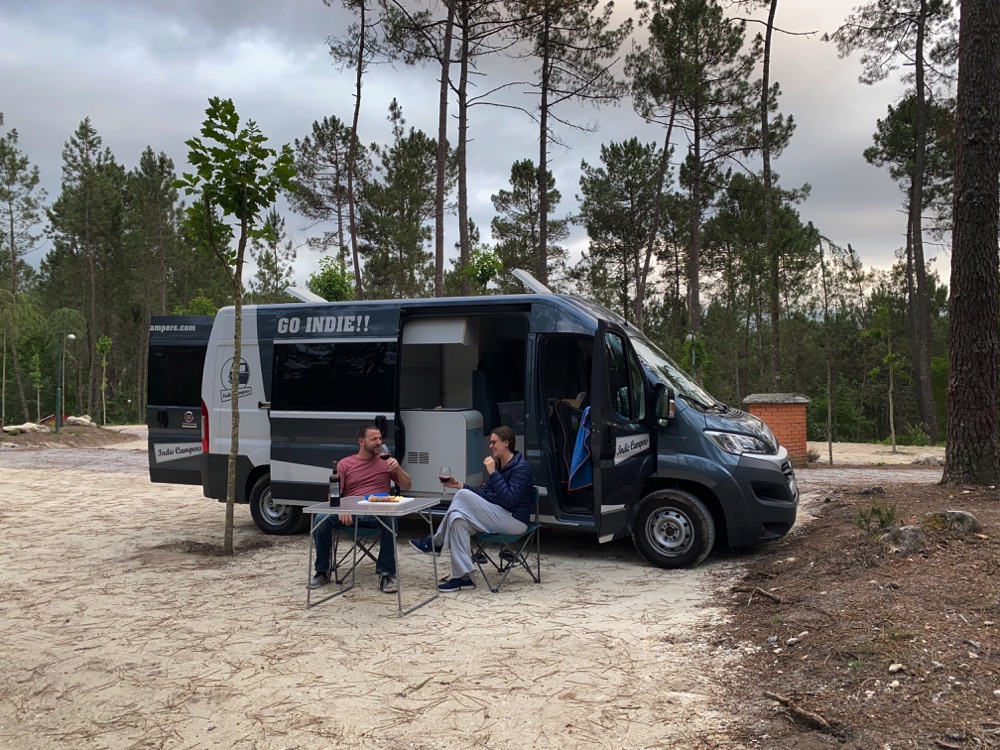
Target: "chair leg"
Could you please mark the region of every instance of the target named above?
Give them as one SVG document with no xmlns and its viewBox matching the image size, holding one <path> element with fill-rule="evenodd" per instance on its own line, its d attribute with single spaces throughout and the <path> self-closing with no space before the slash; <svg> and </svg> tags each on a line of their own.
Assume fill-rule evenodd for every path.
<svg viewBox="0 0 1000 750">
<path fill-rule="evenodd" d="M 332 552 L 332 569 L 334 580 L 338 585 L 344 582 L 358 564 L 366 557 L 377 564 L 377 559 L 372 550 L 377 542 L 378 538 L 359 537 L 356 542 L 360 555 L 360 559 L 351 562 L 341 576 L 340 570 L 348 565 L 348 559 L 353 553 L 354 537 L 348 537 L 352 545 L 339 556 L 338 549 L 340 538 L 340 531 L 335 534 Z"/>
<path fill-rule="evenodd" d="M 525 570 L 535 583 L 541 583 L 540 566 L 540 544 L 537 527 L 533 533 L 516 541 L 516 546 L 501 542 L 495 542 L 499 548 L 495 559 L 486 549 L 491 542 L 478 540 L 473 557 L 485 583 L 492 593 L 498 593 L 510 573 L 519 566 Z M 491 566 L 498 577 L 495 583 L 491 583 L 486 567 L 487 564 Z M 536 559 L 536 570 L 532 570 L 529 558 L 533 542 Z"/>
</svg>

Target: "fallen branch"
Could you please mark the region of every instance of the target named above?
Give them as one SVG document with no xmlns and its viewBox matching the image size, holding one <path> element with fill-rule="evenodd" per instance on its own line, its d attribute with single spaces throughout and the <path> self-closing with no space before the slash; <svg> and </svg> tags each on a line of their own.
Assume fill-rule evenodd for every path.
<svg viewBox="0 0 1000 750">
<path fill-rule="evenodd" d="M 821 715 L 798 706 L 792 699 L 784 697 L 768 691 L 764 691 L 764 696 L 776 701 L 788 709 L 791 714 L 813 728 L 831 732 L 832 727 L 828 721 Z"/>
<path fill-rule="evenodd" d="M 739 587 L 732 589 L 737 593 L 749 593 L 753 595 L 761 595 L 777 603 L 783 603 L 783 600 L 779 597 L 759 587 Z"/>
</svg>

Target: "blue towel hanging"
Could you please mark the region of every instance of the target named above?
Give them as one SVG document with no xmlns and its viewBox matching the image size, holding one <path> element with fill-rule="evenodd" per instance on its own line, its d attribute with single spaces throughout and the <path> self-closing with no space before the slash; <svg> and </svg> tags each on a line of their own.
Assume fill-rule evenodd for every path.
<svg viewBox="0 0 1000 750">
<path fill-rule="evenodd" d="M 571 461 L 568 482 L 568 489 L 576 490 L 593 485 L 593 471 L 590 446 L 591 423 L 590 416 L 590 407 L 588 406 L 582 412 Z"/>
</svg>

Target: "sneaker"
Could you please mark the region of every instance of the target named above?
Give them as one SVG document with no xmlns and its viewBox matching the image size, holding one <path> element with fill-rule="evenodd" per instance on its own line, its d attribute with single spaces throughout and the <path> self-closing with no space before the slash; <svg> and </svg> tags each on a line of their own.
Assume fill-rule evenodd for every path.
<svg viewBox="0 0 1000 750">
<path fill-rule="evenodd" d="M 452 592 L 469 589 L 475 589 L 477 584 L 468 577 L 460 577 L 458 578 L 452 578 L 449 580 L 438 585 L 438 590 L 444 592 Z"/>
<path fill-rule="evenodd" d="M 429 554 L 433 553 L 439 555 L 444 545 L 434 545 L 431 537 L 425 537 L 420 539 L 410 539 L 410 545 L 419 552 L 425 554 Z"/>
<path fill-rule="evenodd" d="M 312 576 L 309 582 L 309 588 L 319 588 L 330 582 L 330 576 L 328 572 L 318 572 Z"/>
<path fill-rule="evenodd" d="M 379 573 L 379 587 L 382 592 L 388 594 L 392 594 L 397 593 L 398 587 L 396 575 L 388 572 Z"/>
</svg>

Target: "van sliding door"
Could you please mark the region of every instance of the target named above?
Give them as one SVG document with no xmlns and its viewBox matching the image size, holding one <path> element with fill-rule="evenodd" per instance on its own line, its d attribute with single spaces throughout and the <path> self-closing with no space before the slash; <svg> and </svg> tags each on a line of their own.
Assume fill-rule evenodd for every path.
<svg viewBox="0 0 1000 750">
<path fill-rule="evenodd" d="M 634 507 L 639 500 L 644 480 L 655 468 L 653 438 L 646 419 L 648 405 L 644 379 L 640 365 L 625 331 L 614 322 L 600 321 L 595 339 L 593 358 L 591 392 L 591 449 L 594 473 L 594 513 L 597 532 L 603 542 L 628 535 Z"/>
</svg>

